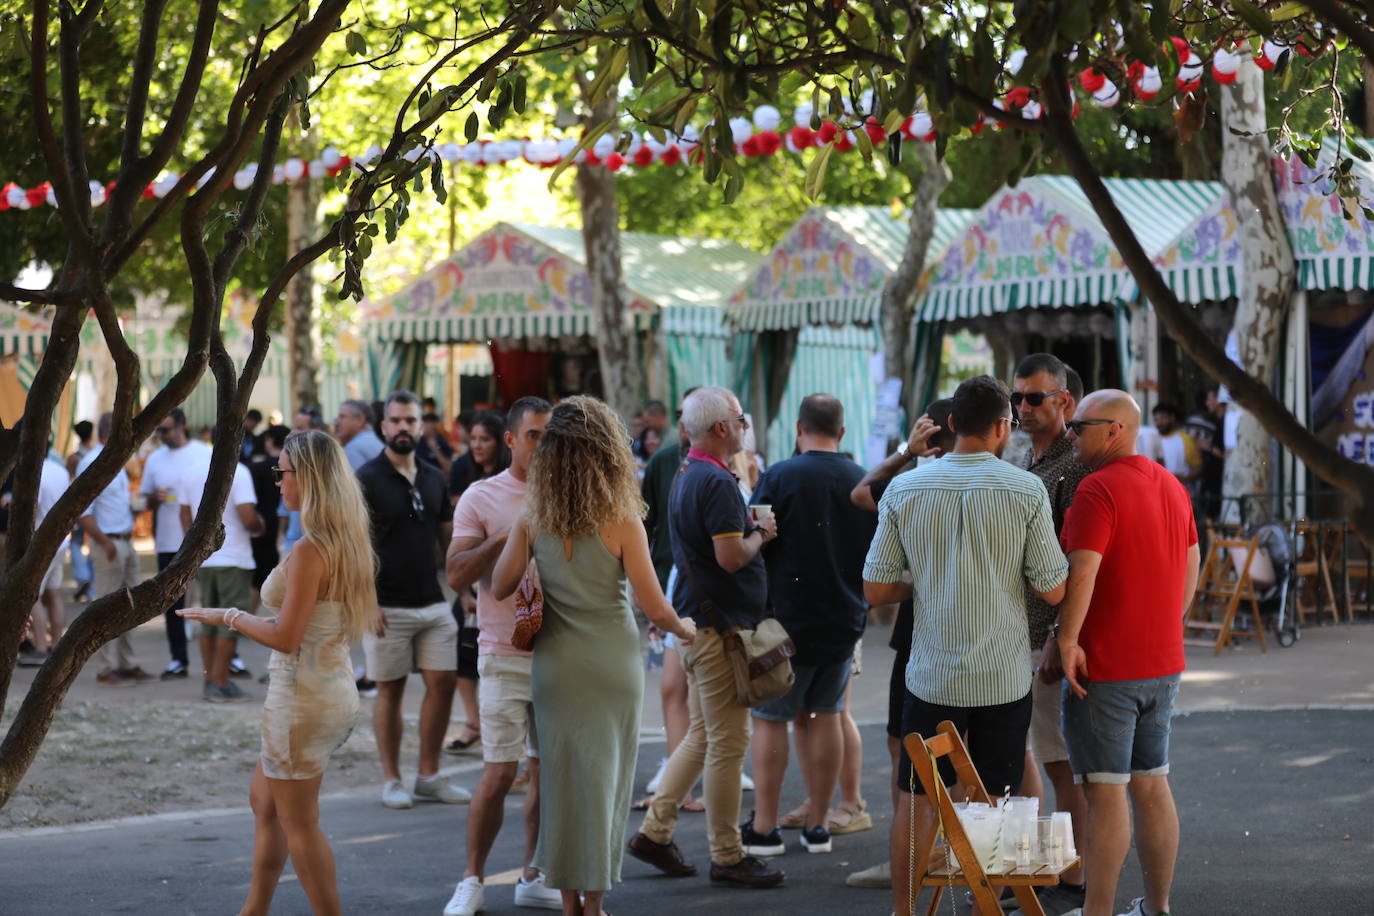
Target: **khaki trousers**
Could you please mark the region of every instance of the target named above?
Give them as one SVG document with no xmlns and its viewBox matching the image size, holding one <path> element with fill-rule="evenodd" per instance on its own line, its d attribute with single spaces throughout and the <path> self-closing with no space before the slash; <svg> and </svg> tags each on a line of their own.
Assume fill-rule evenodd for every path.
<svg viewBox="0 0 1374 916">
<path fill-rule="evenodd" d="M 749 745 L 749 709 L 737 703 L 734 682 L 718 630 L 702 626 L 691 646 L 679 646 L 688 681 L 689 729 L 670 759 L 640 831 L 660 845 L 671 841 L 681 802 L 704 773 L 704 800 L 712 862 L 728 866 L 736 864 L 743 858 L 739 825 L 742 768 Z"/>
<path fill-rule="evenodd" d="M 112 542 L 116 549 L 116 558 L 112 561 L 107 558 L 104 550 L 99 544 L 91 543 L 91 557 L 93 572 L 92 592 L 99 597 L 127 588 L 132 588 L 140 582 L 139 571 L 139 558 L 129 538 L 113 538 Z M 123 671 L 135 667 L 132 642 L 126 631 L 103 645 L 96 653 L 101 673 L 111 670 Z"/>
</svg>

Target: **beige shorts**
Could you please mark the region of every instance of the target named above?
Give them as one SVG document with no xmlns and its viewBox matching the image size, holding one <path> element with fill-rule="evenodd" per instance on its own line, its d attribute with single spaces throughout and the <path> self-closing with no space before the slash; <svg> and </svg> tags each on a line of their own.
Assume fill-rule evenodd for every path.
<svg viewBox="0 0 1374 916">
<path fill-rule="evenodd" d="M 1028 737 L 1028 745 L 1036 761 L 1041 764 L 1068 760 L 1068 752 L 1062 729 L 1060 716 L 1062 681 L 1047 685 L 1042 682 L 1037 670 L 1032 680 L 1032 717 Z M 1041 658 L 1041 651 L 1032 652 L 1032 664 L 1038 670 Z"/>
<path fill-rule="evenodd" d="M 63 578 L 63 551 L 59 550 L 47 570 L 40 586 L 40 596 L 43 591 L 51 590 L 56 591 L 61 589 Z"/>
<path fill-rule="evenodd" d="M 478 686 L 479 711 L 483 761 L 489 763 L 516 763 L 523 757 L 539 757 L 532 697 L 532 658 L 486 654 L 479 656 L 477 663 L 479 675 Z"/>
<path fill-rule="evenodd" d="M 403 680 L 413 671 L 456 671 L 458 628 L 447 603 L 442 602 L 419 608 L 379 608 L 386 621 L 385 635 L 379 637 L 371 632 L 364 633 L 363 642 L 368 678 L 380 682 Z"/>
</svg>

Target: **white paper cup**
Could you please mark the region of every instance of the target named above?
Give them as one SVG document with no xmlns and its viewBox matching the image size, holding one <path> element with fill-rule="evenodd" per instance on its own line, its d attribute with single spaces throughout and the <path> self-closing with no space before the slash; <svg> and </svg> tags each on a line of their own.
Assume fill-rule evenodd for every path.
<svg viewBox="0 0 1374 916">
<path fill-rule="evenodd" d="M 773 508 L 771 504 L 759 504 L 749 506 L 752 520 L 756 522 L 761 521 L 771 516 Z"/>
</svg>

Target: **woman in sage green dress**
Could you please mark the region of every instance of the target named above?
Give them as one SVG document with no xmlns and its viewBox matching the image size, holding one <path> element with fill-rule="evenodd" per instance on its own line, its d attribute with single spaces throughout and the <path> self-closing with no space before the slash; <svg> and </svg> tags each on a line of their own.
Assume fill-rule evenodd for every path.
<svg viewBox="0 0 1374 916">
<path fill-rule="evenodd" d="M 696 632 L 692 620 L 679 619 L 658 586 L 642 521 L 644 513 L 629 436 L 619 417 L 600 400 L 578 395 L 555 406 L 529 472 L 525 516 L 512 531 L 492 576 L 492 594 L 500 600 L 515 592 L 533 556 L 543 594 L 543 624 L 534 641 L 533 700 L 540 751 L 540 829 L 534 864 L 562 894 L 564 916 L 603 916 L 603 895 L 619 877 L 637 754 L 643 683 L 640 637 L 630 605 L 627 580 L 651 623 L 689 643 Z"/>
</svg>

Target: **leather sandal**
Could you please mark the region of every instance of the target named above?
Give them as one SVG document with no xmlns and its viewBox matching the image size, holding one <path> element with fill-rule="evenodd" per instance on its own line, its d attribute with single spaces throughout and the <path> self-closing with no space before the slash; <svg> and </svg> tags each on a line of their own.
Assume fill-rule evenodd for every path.
<svg viewBox="0 0 1374 916">
<path fill-rule="evenodd" d="M 871 816 L 866 810 L 866 801 L 861 800 L 856 804 L 842 804 L 830 812 L 827 821 L 827 826 L 831 834 L 840 835 L 855 833 L 871 829 L 873 825 Z"/>
</svg>

